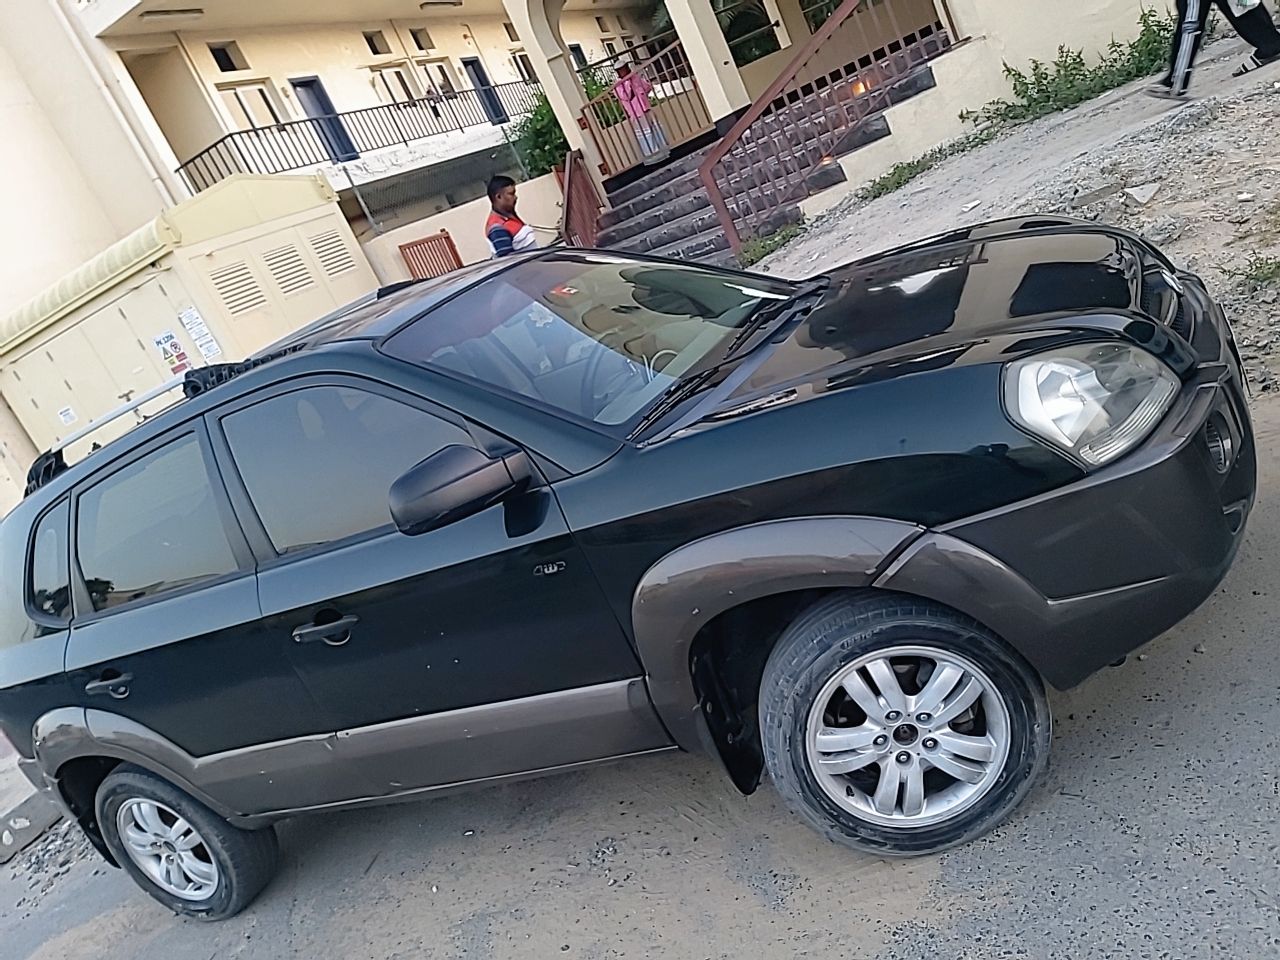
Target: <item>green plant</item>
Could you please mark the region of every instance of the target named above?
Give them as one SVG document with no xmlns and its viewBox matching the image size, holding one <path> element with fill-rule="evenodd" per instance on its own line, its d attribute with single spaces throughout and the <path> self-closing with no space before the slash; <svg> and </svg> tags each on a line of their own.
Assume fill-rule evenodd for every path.
<svg viewBox="0 0 1280 960">
<path fill-rule="evenodd" d="M 563 163 L 568 151 L 568 145 L 561 127 L 545 95 L 539 92 L 534 109 L 515 123 L 513 131 L 513 143 L 529 176 L 534 177 L 548 173 L 557 165 Z"/>
<path fill-rule="evenodd" d="M 859 192 L 860 199 L 871 200 L 892 193 L 943 161 L 989 142 L 996 138 L 997 132 L 994 128 L 985 128 L 933 149 L 913 160 L 896 164 L 886 173 L 864 186 Z"/>
<path fill-rule="evenodd" d="M 764 29 L 772 24 L 763 0 L 711 0 L 711 4 L 737 66 L 743 66 L 781 49 L 775 33 Z M 659 36 L 672 32 L 674 28 L 665 3 L 660 1 L 655 6 L 650 19 L 654 33 Z M 664 46 L 674 38 L 670 37 L 660 40 Z"/>
<path fill-rule="evenodd" d="M 1081 51 L 1059 47 L 1056 59 L 1050 64 L 1033 59 L 1026 72 L 1005 64 L 1004 71 L 1012 86 L 1013 98 L 995 100 L 976 111 L 964 111 L 960 117 L 982 125 L 1006 126 L 1024 122 L 1083 103 L 1111 89 L 1152 74 L 1165 65 L 1176 24 L 1173 14 L 1147 9 L 1139 13 L 1139 35 L 1125 45 L 1113 39 L 1097 63 L 1090 65 Z"/>
<path fill-rule="evenodd" d="M 545 94 L 540 91 L 536 96 L 534 109 L 515 123 L 512 130 L 512 141 L 529 176 L 539 176 L 550 172 L 554 167 L 563 163 L 568 150 L 567 140 Z M 603 126 L 609 126 L 624 119 L 621 106 L 611 99 L 597 105 L 594 109 Z M 585 91 L 589 99 L 597 97 L 610 86 L 593 71 L 586 71 L 582 76 Z"/>
<path fill-rule="evenodd" d="M 802 224 L 789 224 L 766 236 L 749 238 L 743 242 L 739 255 L 739 260 L 744 267 L 754 264 L 781 247 L 802 233 L 803 229 Z"/>
<path fill-rule="evenodd" d="M 1224 275 L 1230 278 L 1244 281 L 1254 286 L 1262 286 L 1280 282 L 1280 258 L 1254 253 L 1238 268 L 1223 268 Z"/>
<path fill-rule="evenodd" d="M 935 148 L 915 159 L 898 164 L 859 191 L 859 197 L 868 201 L 895 191 L 943 161 L 986 144 L 1012 126 L 1077 105 L 1121 85 L 1148 76 L 1165 65 L 1176 22 L 1172 14 L 1144 8 L 1139 15 L 1139 34 L 1125 45 L 1113 39 L 1097 64 L 1089 65 L 1082 52 L 1059 47 L 1057 58 L 1050 65 L 1033 59 L 1026 73 L 1006 64 L 1004 70 L 1013 90 L 1012 100 L 998 99 L 975 111 L 962 111 L 960 118 L 978 125 L 977 131 Z"/>
</svg>

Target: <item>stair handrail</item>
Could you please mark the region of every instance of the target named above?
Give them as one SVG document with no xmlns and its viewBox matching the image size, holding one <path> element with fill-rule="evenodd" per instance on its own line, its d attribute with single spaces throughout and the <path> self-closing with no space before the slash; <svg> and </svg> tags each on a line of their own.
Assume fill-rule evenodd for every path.
<svg viewBox="0 0 1280 960">
<path fill-rule="evenodd" d="M 818 50 L 863 2 L 863 0 L 843 0 L 761 95 L 753 103 L 728 132 L 710 151 L 698 168 L 699 175 L 731 246 L 735 253 L 741 253 L 742 241 L 726 202 L 713 173 L 713 169 L 742 138 L 746 132 L 770 107 L 783 88 L 794 79 Z"/>
</svg>

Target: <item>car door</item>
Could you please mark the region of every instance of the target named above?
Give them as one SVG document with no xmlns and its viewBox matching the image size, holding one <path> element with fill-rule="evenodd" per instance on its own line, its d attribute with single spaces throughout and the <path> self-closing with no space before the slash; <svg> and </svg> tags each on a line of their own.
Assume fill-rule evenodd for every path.
<svg viewBox="0 0 1280 960">
<path fill-rule="evenodd" d="M 234 498 L 259 557 L 259 589 L 269 641 L 288 650 L 304 682 L 337 728 L 340 753 L 355 760 L 386 794 L 651 749 L 666 743 L 643 693 L 639 664 L 565 523 L 555 498 L 545 483 L 472 516 L 417 536 L 404 536 L 392 523 L 387 498 L 392 483 L 406 470 L 447 446 L 491 443 L 461 417 L 387 385 L 353 377 L 315 377 L 258 394 L 215 417 L 215 432 L 235 485 Z"/>
<path fill-rule="evenodd" d="M 308 755 L 318 760 L 324 748 L 279 747 L 305 735 L 332 733 L 296 674 L 285 650 L 273 642 L 261 623 L 253 557 L 235 519 L 213 460 L 203 422 L 198 420 L 141 447 L 78 486 L 72 498 L 74 616 L 66 653 L 67 676 L 88 712 L 88 726 L 95 737 L 125 747 L 179 775 L 194 778 L 191 783 L 238 813 L 277 810 L 348 798 L 368 790 L 334 763 L 304 771 Z M 290 760 L 282 769 L 272 769 L 274 754 Z"/>
</svg>

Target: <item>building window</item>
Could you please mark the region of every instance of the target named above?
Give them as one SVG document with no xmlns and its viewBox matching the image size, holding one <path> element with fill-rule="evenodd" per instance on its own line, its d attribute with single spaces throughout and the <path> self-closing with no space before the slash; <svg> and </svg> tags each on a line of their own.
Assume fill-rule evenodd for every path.
<svg viewBox="0 0 1280 960">
<path fill-rule="evenodd" d="M 603 46 L 609 57 L 615 56 L 618 52 L 615 42 L 611 40 L 603 40 Z"/>
<path fill-rule="evenodd" d="M 418 99 L 409 80 L 407 73 L 403 68 L 397 66 L 372 70 L 374 87 L 377 91 L 380 101 L 386 104 L 410 103 Z"/>
<path fill-rule="evenodd" d="M 415 62 L 425 82 L 425 86 L 429 94 L 451 97 L 456 95 L 456 78 L 451 64 L 446 60 L 421 60 Z"/>
<path fill-rule="evenodd" d="M 589 64 L 582 47 L 578 44 L 569 44 L 568 47 L 570 54 L 575 64 L 579 69 L 584 68 Z"/>
<path fill-rule="evenodd" d="M 513 56 L 513 61 L 519 74 L 524 81 L 530 83 L 537 83 L 537 78 L 528 55 L 523 52 L 516 52 Z"/>
<path fill-rule="evenodd" d="M 370 51 L 375 55 L 385 55 L 391 53 L 391 49 L 385 35 L 382 31 L 366 31 L 362 34 Z"/>
<path fill-rule="evenodd" d="M 219 87 L 219 95 L 237 127 L 242 130 L 257 129 L 281 124 L 285 119 L 282 108 L 275 99 L 274 92 L 267 84 L 260 82 Z"/>
<path fill-rule="evenodd" d="M 417 28 L 410 31 L 412 38 L 418 50 L 426 51 L 434 48 L 435 44 L 426 28 Z"/>
<path fill-rule="evenodd" d="M 221 72 L 233 72 L 248 69 L 248 64 L 237 43 L 233 42 L 209 43 L 208 48 L 216 64 Z"/>
<path fill-rule="evenodd" d="M 604 19 L 601 15 L 594 18 L 600 32 L 604 33 L 608 32 L 608 28 Z"/>
<path fill-rule="evenodd" d="M 505 21 L 503 25 L 507 35 L 512 42 L 519 42 L 520 39 L 518 34 L 512 23 Z"/>
</svg>

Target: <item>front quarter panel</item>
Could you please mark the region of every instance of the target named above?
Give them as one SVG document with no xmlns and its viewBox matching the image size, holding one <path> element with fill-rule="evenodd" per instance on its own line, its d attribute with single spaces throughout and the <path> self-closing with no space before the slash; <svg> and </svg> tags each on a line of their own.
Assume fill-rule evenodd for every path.
<svg viewBox="0 0 1280 960">
<path fill-rule="evenodd" d="M 870 585 L 895 555 L 923 532 L 919 526 L 900 521 L 854 516 L 826 516 L 776 520 L 732 529 L 697 540 L 664 556 L 643 575 L 633 596 L 632 615 L 636 644 L 647 673 L 652 701 L 676 742 L 687 751 L 702 748 L 698 722 L 698 698 L 691 675 L 690 650 L 699 631 L 721 613 L 754 599 L 798 590 L 861 587 Z"/>
</svg>

